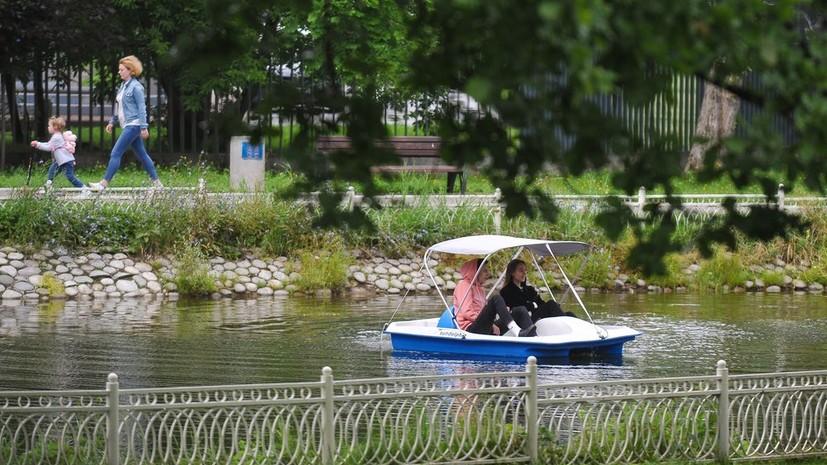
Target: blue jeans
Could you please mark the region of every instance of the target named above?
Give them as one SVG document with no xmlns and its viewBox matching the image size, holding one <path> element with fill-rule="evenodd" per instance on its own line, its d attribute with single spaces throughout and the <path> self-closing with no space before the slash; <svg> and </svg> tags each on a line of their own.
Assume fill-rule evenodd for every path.
<svg viewBox="0 0 827 465">
<path fill-rule="evenodd" d="M 131 148 L 140 161 L 152 181 L 157 180 L 158 176 L 153 162 L 146 150 L 141 135 L 141 126 L 131 125 L 123 128 L 121 135 L 118 138 L 110 154 L 110 158 L 104 178 L 108 182 L 110 182 L 119 168 L 122 156 L 128 148 Z"/>
<path fill-rule="evenodd" d="M 63 171 L 65 172 L 65 176 L 73 186 L 80 188 L 84 187 L 84 185 L 75 175 L 73 166 L 75 161 L 70 161 L 63 164 L 59 166 L 54 160 L 48 171 L 47 178 L 48 180 L 53 181 L 56 175 Z"/>
</svg>

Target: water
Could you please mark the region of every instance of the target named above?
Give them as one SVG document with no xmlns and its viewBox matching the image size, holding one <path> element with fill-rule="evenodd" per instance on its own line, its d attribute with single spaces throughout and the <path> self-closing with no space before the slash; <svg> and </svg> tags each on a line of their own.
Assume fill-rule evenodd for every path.
<svg viewBox="0 0 827 465">
<path fill-rule="evenodd" d="M 395 296 L 361 301 L 332 301 L 304 298 L 221 301 L 143 302 L 56 302 L 40 305 L 0 306 L 0 390 L 103 388 L 108 372 L 118 373 L 123 388 L 283 382 L 318 380 L 323 366 L 331 366 L 336 379 L 432 374 L 443 374 L 525 369 L 523 360 L 475 360 L 391 353 L 389 340 L 380 333 L 401 300 Z M 820 295 L 759 295 L 744 294 L 706 295 L 589 295 L 583 297 L 596 322 L 627 325 L 643 332 L 642 336 L 625 346 L 623 360 L 568 360 L 546 361 L 539 368 L 540 380 L 566 382 L 714 374 L 716 361 L 726 359 L 732 373 L 746 373 L 827 369 L 827 297 Z M 408 298 L 395 316 L 397 320 L 438 314 L 441 303 L 436 297 Z"/>
</svg>

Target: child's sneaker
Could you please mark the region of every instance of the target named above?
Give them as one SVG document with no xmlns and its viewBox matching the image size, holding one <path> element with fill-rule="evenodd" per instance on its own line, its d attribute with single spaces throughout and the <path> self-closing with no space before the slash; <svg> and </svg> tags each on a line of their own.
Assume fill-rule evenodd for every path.
<svg viewBox="0 0 827 465">
<path fill-rule="evenodd" d="M 162 183 L 159 179 L 157 179 L 152 181 L 154 190 L 155 189 L 161 189 L 164 187 Z"/>
<path fill-rule="evenodd" d="M 90 182 L 89 184 L 89 188 L 96 191 L 102 191 L 108 187 L 104 184 L 100 182 Z"/>
<path fill-rule="evenodd" d="M 47 180 L 45 184 L 45 191 L 49 192 L 52 188 L 53 182 L 52 180 Z"/>
</svg>

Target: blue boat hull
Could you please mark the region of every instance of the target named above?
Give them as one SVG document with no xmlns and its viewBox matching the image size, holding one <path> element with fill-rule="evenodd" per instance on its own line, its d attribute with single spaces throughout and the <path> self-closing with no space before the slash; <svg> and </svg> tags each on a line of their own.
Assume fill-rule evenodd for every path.
<svg viewBox="0 0 827 465">
<path fill-rule="evenodd" d="M 498 358 L 519 358 L 524 359 L 530 356 L 534 356 L 538 358 L 567 358 L 575 353 L 588 352 L 603 356 L 618 356 L 622 355 L 623 344 L 635 339 L 634 335 L 626 336 L 610 339 L 556 344 L 542 342 L 534 338 L 515 338 L 507 340 L 481 340 L 405 334 L 396 333 L 391 335 L 392 346 L 395 351 L 408 351 L 431 352 L 474 356 L 485 355 Z"/>
</svg>

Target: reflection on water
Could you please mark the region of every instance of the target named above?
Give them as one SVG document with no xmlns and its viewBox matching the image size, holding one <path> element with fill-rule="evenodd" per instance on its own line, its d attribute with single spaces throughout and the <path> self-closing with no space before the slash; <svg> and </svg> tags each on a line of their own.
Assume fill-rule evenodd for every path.
<svg viewBox="0 0 827 465">
<path fill-rule="evenodd" d="M 438 315 L 441 301 L 434 297 L 409 297 L 395 315 L 400 297 L 393 296 L 361 301 L 338 301 L 298 298 L 160 303 L 151 301 L 59 302 L 0 306 L 0 389 L 41 389 L 102 388 L 108 373 L 117 372 L 124 387 L 254 383 L 318 380 L 323 366 L 331 366 L 337 379 L 525 370 L 524 360 L 480 360 L 409 353 L 392 353 L 389 341 L 380 331 L 393 314 L 396 320 Z M 733 373 L 826 369 L 827 300 L 821 295 L 727 295 L 587 295 L 583 297 L 597 323 L 628 325 L 644 333 L 637 340 L 626 345 L 623 359 L 541 360 L 539 374 L 543 382 L 585 381 L 712 374 L 717 360 L 726 359 Z"/>
</svg>

